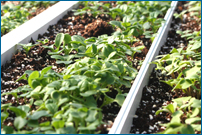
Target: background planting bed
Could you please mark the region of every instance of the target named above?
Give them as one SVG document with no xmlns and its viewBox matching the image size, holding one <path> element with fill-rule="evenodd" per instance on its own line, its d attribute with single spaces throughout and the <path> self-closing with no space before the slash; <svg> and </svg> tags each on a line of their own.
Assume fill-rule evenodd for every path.
<svg viewBox="0 0 202 135">
<path fill-rule="evenodd" d="M 48 8 L 58 2 L 56 1 L 1 1 L 1 37 L 19 26 L 25 22 L 29 20 L 35 16 L 39 14 Z"/>
<path fill-rule="evenodd" d="M 117 117 L 112 128 L 109 133 L 111 134 L 128 133 L 129 133 L 131 122 L 132 124 L 132 117 L 134 113 L 135 109 L 138 105 L 141 98 L 141 91 L 140 91 L 148 81 L 149 75 L 150 74 L 153 67 L 149 65 L 149 61 L 150 63 L 158 53 L 159 50 L 161 45 L 165 42 L 165 38 L 170 25 L 173 12 L 177 3 L 178 2 L 172 2 L 171 7 L 172 8 L 167 11 L 167 13 L 165 17 L 166 23 L 160 28 L 158 32 L 158 36 L 154 40 L 149 52 L 139 72 L 140 72 L 136 78 L 135 82 L 134 82 L 128 95 Z M 3 37 L 2 36 L 1 48 L 2 52 L 1 53 L 1 65 L 3 65 L 8 61 L 10 60 L 12 56 L 16 51 L 16 50 L 20 47 L 15 44 L 19 43 L 28 43 L 30 39 L 36 40 L 38 36 L 38 34 L 40 34 L 44 33 L 49 26 L 50 25 L 54 24 L 61 18 L 66 14 L 66 12 L 70 10 L 78 5 L 78 1 L 71 2 L 71 4 L 68 0 L 68 2 L 60 2 L 51 7 L 50 8 L 31 20 L 27 22 Z"/>
</svg>

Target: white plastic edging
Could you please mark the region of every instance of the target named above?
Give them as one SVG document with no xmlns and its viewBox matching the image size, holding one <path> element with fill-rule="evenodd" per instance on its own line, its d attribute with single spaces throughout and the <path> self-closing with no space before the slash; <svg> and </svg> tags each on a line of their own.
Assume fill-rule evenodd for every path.
<svg viewBox="0 0 202 135">
<path fill-rule="evenodd" d="M 50 25 L 56 24 L 58 20 L 62 18 L 67 12 L 68 11 L 74 8 L 76 8 L 78 1 L 61 1 L 50 7 L 49 8 L 30 20 L 26 22 L 20 26 L 8 33 L 2 37 L 1 38 L 1 66 L 7 62 L 5 61 L 10 61 L 12 56 L 20 46 L 16 45 L 16 44 L 20 43 L 24 44 L 29 43 L 30 39 L 32 38 L 34 41 L 37 40 L 38 36 L 38 34 L 42 34 L 45 33 L 45 32 L 49 26 Z"/>
<path fill-rule="evenodd" d="M 153 42 L 139 72 L 127 96 L 120 110 L 118 115 L 115 120 L 113 125 L 109 133 L 110 134 L 129 134 L 131 126 L 132 126 L 133 117 L 135 114 L 137 108 L 138 108 L 140 100 L 141 100 L 143 87 L 148 84 L 149 78 L 150 75 L 153 69 L 154 65 L 148 64 L 152 61 L 153 61 L 158 54 L 161 47 L 164 43 L 166 40 L 167 34 L 172 20 L 173 14 L 177 4 L 177 1 L 173 1 L 171 4 L 171 8 L 167 11 L 166 15 L 164 18 L 166 22 L 163 25 L 158 31 L 158 35 L 157 36 Z"/>
</svg>

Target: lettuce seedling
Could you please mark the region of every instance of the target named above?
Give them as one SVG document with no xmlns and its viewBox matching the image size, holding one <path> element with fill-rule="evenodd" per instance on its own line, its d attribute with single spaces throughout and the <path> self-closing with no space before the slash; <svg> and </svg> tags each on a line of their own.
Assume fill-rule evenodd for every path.
<svg viewBox="0 0 202 135">
<path fill-rule="evenodd" d="M 183 48 L 176 49 L 174 48 L 170 53 L 170 54 L 158 56 L 158 57 L 162 57 L 161 58 L 154 61 L 152 63 L 157 65 L 156 69 L 160 69 L 161 70 L 163 74 L 167 72 L 167 75 L 171 75 L 172 79 L 166 81 L 162 81 L 173 87 L 173 90 L 177 89 L 181 89 L 188 95 L 197 96 L 195 97 L 200 97 L 201 92 L 200 88 L 200 84 L 201 78 L 200 79 L 201 71 L 201 61 L 200 63 L 201 58 L 201 54 L 199 51 L 201 47 L 201 38 L 197 35 L 199 35 L 199 32 L 194 32 L 193 34 L 188 30 L 183 32 L 181 31 L 177 31 L 177 33 L 181 34 L 183 38 L 184 37 L 188 39 L 193 39 L 191 40 L 190 40 L 186 50 L 183 50 Z"/>
<path fill-rule="evenodd" d="M 44 39 L 44 41 L 38 40 L 36 41 L 41 43 L 44 44 L 45 44 L 49 42 L 49 40 L 48 39 Z"/>
<path fill-rule="evenodd" d="M 195 131 L 199 131 L 201 130 L 200 125 L 201 118 L 200 116 L 201 104 L 201 100 L 196 99 L 189 96 L 190 97 L 183 97 L 177 98 L 172 101 L 175 103 L 164 106 L 163 105 L 163 109 L 156 112 L 156 116 L 157 115 L 161 112 L 166 112 L 170 113 L 172 118 L 170 122 L 165 124 L 161 124 L 161 125 L 166 127 L 166 129 L 162 132 L 159 133 L 164 134 L 173 134 L 180 133 L 185 134 L 189 133 L 194 135 Z"/>
<path fill-rule="evenodd" d="M 186 38 L 188 42 L 186 48 L 173 49 L 170 54 L 158 56 L 160 58 L 151 63 L 158 65 L 156 69 L 160 69 L 162 72 L 172 76 L 172 78 L 161 82 L 164 82 L 173 87 L 173 90 L 176 90 L 178 94 L 177 90 L 181 89 L 187 96 L 174 99 L 173 100 L 174 103 L 163 107 L 163 109 L 157 111 L 156 114 L 157 116 L 161 112 L 166 112 L 170 113 L 172 118 L 170 122 L 165 124 L 160 124 L 167 128 L 160 134 L 175 134 L 179 133 L 186 134 L 193 134 L 197 131 L 201 131 L 201 99 L 200 101 L 201 93 L 201 40 L 200 31 L 196 31 L 192 32 L 190 29 L 185 31 L 177 31 L 177 33 L 181 35 L 182 38 Z M 194 7 L 189 9 L 188 10 L 191 11 L 200 8 Z M 182 18 L 182 16 L 187 10 L 178 15 L 177 16 Z M 191 2 L 186 5 L 191 5 L 196 2 Z"/>
<path fill-rule="evenodd" d="M 50 55 L 60 54 L 64 49 L 64 52 L 68 52 L 67 48 L 66 50 L 66 45 L 67 43 L 69 47 L 71 45 L 69 45 L 71 40 L 71 36 L 68 34 L 59 33 L 59 35 L 58 33 L 55 39 L 55 43 L 53 45 L 49 46 L 42 46 L 45 48 L 51 49 L 52 52 L 49 52 Z M 59 51 L 60 47 L 63 42 L 63 49 Z"/>
<path fill-rule="evenodd" d="M 29 51 L 32 47 L 38 45 L 36 44 L 29 43 L 27 44 L 17 44 L 19 45 L 23 47 L 23 48 L 26 52 L 27 55 Z"/>
</svg>

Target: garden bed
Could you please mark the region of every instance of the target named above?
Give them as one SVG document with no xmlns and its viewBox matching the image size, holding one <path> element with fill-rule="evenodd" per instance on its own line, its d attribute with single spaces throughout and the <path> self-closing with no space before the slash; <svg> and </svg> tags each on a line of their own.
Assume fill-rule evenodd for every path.
<svg viewBox="0 0 202 135">
<path fill-rule="evenodd" d="M 180 133 L 185 134 L 189 133 L 194 134 L 201 134 L 200 113 L 193 114 L 194 110 L 196 111 L 201 105 L 197 102 L 200 102 L 201 96 L 201 92 L 196 89 L 202 89 L 197 83 L 197 78 L 194 82 L 195 89 L 191 91 L 187 91 L 187 86 L 181 81 L 181 86 L 177 85 L 176 83 L 172 84 L 172 80 L 170 84 L 169 81 L 175 78 L 174 76 L 178 76 L 177 72 L 176 74 L 166 75 L 160 68 L 159 61 L 153 62 L 158 65 L 158 70 L 153 70 L 150 76 L 149 80 L 149 84 L 143 88 L 142 98 L 139 106 L 135 114 L 130 132 L 131 133 L 139 134 L 162 133 L 169 134 Z M 196 33 L 201 30 L 200 18 L 198 18 L 197 14 L 201 14 L 198 8 L 193 6 L 197 3 L 190 5 L 187 10 L 187 2 L 178 2 L 177 8 L 175 12 L 175 17 L 174 16 L 165 44 L 160 48 L 159 55 L 169 56 L 165 54 L 172 54 L 174 49 L 175 48 L 179 50 L 181 49 L 185 51 L 180 55 L 190 54 L 188 48 L 193 48 L 196 58 L 191 58 L 191 60 L 197 60 L 198 54 L 200 54 L 200 42 L 197 46 L 198 39 L 199 40 L 200 34 L 198 38 Z M 183 72 L 183 76 L 187 76 L 186 79 L 188 79 L 189 75 L 195 72 L 198 76 L 202 75 L 196 71 L 198 70 L 202 70 L 198 67 L 197 69 L 197 61 L 196 62 L 196 66 L 192 66 L 180 65 L 185 68 L 180 67 L 184 70 Z M 187 111 L 185 111 L 181 114 L 181 109 L 174 108 L 173 111 L 170 107 L 176 103 L 179 108 L 183 108 L 187 106 L 193 107 Z M 169 65 L 166 58 L 165 59 L 166 63 L 162 65 L 165 67 Z M 192 42 L 193 38 L 196 42 L 194 45 Z M 184 69 L 190 71 L 188 75 Z M 186 29 L 191 31 L 188 31 L 190 34 L 186 33 Z M 171 126 L 175 121 L 175 127 Z M 177 116 L 176 117 L 177 112 L 181 115 Z M 194 13 L 196 16 L 190 16 Z M 184 61 L 188 62 L 185 57 Z M 178 123 L 177 119 L 181 119 Z M 195 17 L 195 20 L 190 19 Z M 179 30 L 183 31 L 180 34 Z M 163 110 L 162 112 L 157 110 Z M 190 87 L 192 85 L 187 85 Z M 176 18 L 177 16 L 180 18 Z M 184 99 L 184 103 L 182 102 Z M 192 80 L 193 78 L 189 79 Z M 171 57 L 174 60 L 175 59 Z"/>
<path fill-rule="evenodd" d="M 6 62 L 11 60 L 12 54 L 15 54 L 16 52 L 21 46 L 17 45 L 19 43 L 25 44 L 29 43 L 31 39 L 35 41 L 38 39 L 38 35 L 41 34 L 43 34 L 48 29 L 49 25 L 51 25 L 56 24 L 58 20 L 62 18 L 66 13 L 67 15 L 67 11 L 75 8 L 78 6 L 77 1 L 67 1 L 69 2 L 62 1 L 64 2 L 60 2 L 54 5 L 35 17 L 19 26 L 19 27 L 13 30 L 2 37 L 1 38 L 1 65 L 4 65 Z M 49 15 L 50 13 L 51 15 L 51 16 Z"/>
<path fill-rule="evenodd" d="M 38 1 L 39 2 L 31 2 L 27 1 L 23 2 L 17 1 L 1 1 L 1 37 L 12 30 L 16 28 L 28 20 L 29 20 L 35 16 L 39 14 L 56 3 L 58 2 L 54 1 L 48 2 L 50 1 L 44 2 L 46 1 L 42 2 Z"/>
<path fill-rule="evenodd" d="M 139 103 L 141 99 L 142 94 L 142 90 L 146 83 L 147 85 L 148 83 L 149 75 L 152 71 L 153 67 L 153 65 L 150 65 L 150 62 L 155 59 L 155 57 L 158 53 L 158 52 L 165 41 L 165 37 L 167 36 L 171 23 L 173 14 L 176 7 L 177 1 L 176 3 L 175 1 L 171 3 L 171 8 L 168 10 L 166 15 L 164 19 L 166 20 L 166 21 L 163 26 L 159 29 L 158 34 L 159 32 L 159 36 L 153 41 L 152 46 L 149 51 L 145 60 L 142 65 L 143 68 L 140 69 L 139 74 L 136 78 L 126 99 L 116 119 L 114 125 L 116 126 L 113 126 L 109 133 L 122 134 L 129 133 L 134 114 L 139 105 Z"/>
<path fill-rule="evenodd" d="M 12 56 L 11 63 L 7 63 L 2 69 L 2 94 L 4 95 L 4 92 L 11 92 L 10 95 L 3 96 L 2 97 L 2 104 L 10 103 L 14 106 L 20 106 L 24 105 L 28 103 L 31 104 L 30 108 L 34 110 L 38 109 L 37 106 L 41 105 L 41 101 L 36 100 L 37 98 L 34 96 L 32 92 L 30 93 L 29 92 L 30 88 L 23 89 L 29 93 L 28 95 L 24 92 L 20 93 L 13 90 L 13 89 L 18 87 L 27 84 L 27 81 L 21 80 L 18 82 L 14 82 L 27 70 L 32 70 L 25 73 L 31 76 L 38 74 L 33 70 L 43 70 L 46 76 L 49 75 L 44 70 L 51 70 L 44 67 L 52 66 L 53 71 L 49 72 L 55 77 L 51 79 L 61 79 L 59 73 L 65 69 L 65 64 L 76 63 L 76 58 L 74 58 L 72 62 L 67 63 L 63 61 L 61 62 L 61 56 L 64 56 L 66 52 L 62 52 L 60 55 L 54 56 L 49 55 L 51 50 L 53 55 L 58 53 L 54 50 L 65 49 L 59 46 L 61 45 L 60 39 L 64 40 L 66 42 L 74 44 L 78 44 L 85 47 L 85 44 L 82 42 L 94 42 L 94 38 L 84 39 L 93 36 L 98 36 L 104 34 L 110 35 L 116 29 L 112 28 L 115 26 L 117 26 L 124 31 L 123 26 L 119 25 L 118 21 L 111 21 L 113 19 L 107 15 L 103 14 L 96 16 L 96 18 L 89 14 L 85 14 L 82 16 L 73 16 L 72 12 L 68 12 L 68 14 L 62 19 L 58 21 L 58 24 L 50 26 L 46 32 L 42 35 L 39 35 L 38 38 L 41 43 L 32 47 L 29 45 L 25 45 L 22 47 L 26 50 L 20 50 L 17 54 Z M 108 133 L 107 128 L 111 127 L 116 116 L 118 112 L 123 101 L 125 94 L 130 90 L 126 86 L 122 86 L 120 91 L 114 90 L 117 88 L 102 89 L 105 91 L 103 95 L 100 95 L 101 99 L 97 96 L 97 106 L 103 106 L 102 111 L 103 115 L 103 121 L 106 122 L 96 129 L 102 133 Z M 150 47 L 151 43 L 150 39 L 143 36 L 136 35 L 134 36 L 139 37 L 132 40 L 132 45 L 129 41 L 130 46 L 135 48 L 138 53 L 134 54 L 134 59 L 130 55 L 130 53 L 127 53 L 126 62 L 131 63 L 133 62 L 132 66 L 136 68 L 140 68 L 140 62 L 138 66 L 137 60 L 143 60 L 146 55 L 147 51 Z M 5 129 L 9 126 L 13 126 L 13 121 L 14 121 L 14 127 L 21 129 L 24 125 L 21 127 L 16 127 L 15 121 L 19 120 L 23 120 L 26 125 L 27 120 L 20 117 L 19 114 L 14 113 L 8 110 L 9 116 L 4 122 L 5 126 L 4 129 L 7 133 L 9 131 Z M 33 116 L 28 113 L 28 125 L 34 129 L 31 131 L 23 131 L 19 133 L 27 133 L 40 132 L 37 128 L 33 128 L 40 124 L 38 124 Z M 67 133 L 66 128 L 62 130 L 58 122 L 62 122 L 62 120 L 55 120 L 52 122 L 52 126 L 57 129 L 57 133 Z M 86 51 L 91 50 L 91 51 L 84 54 L 89 57 L 96 56 L 97 52 L 93 44 L 89 44 L 89 45 Z M 90 131 L 95 128 L 94 126 L 90 127 L 84 127 L 80 126 L 80 132 L 87 133 L 94 133 Z M 37 122 L 48 122 L 50 119 L 48 113 Z M 75 55 L 80 52 L 81 54 L 83 48 L 79 47 L 76 51 L 72 49 L 69 55 L 73 54 Z M 141 54 L 138 50 L 138 46 L 143 45 L 144 43 L 147 48 Z M 99 108 L 97 113 L 95 110 L 89 111 L 88 113 L 95 113 L 93 119 L 96 117 L 100 118 L 99 113 L 100 115 Z M 70 121 L 66 126 L 71 129 L 70 133 L 75 133 L 74 129 Z M 58 33 L 69 33 L 66 37 L 71 37 L 72 41 L 68 39 L 61 38 L 64 35 Z M 100 36 L 96 41 L 97 42 L 99 38 L 103 38 L 104 42 L 115 42 L 113 38 L 112 41 L 108 41 L 104 36 Z M 67 76 L 71 72 L 69 69 L 75 65 L 71 64 L 68 69 L 67 70 L 66 79 L 71 78 Z M 46 133 L 55 133 L 49 126 L 45 132 Z M 29 80 L 28 80 L 29 85 L 36 90 L 35 84 Z M 104 53 L 108 57 L 119 58 L 113 53 L 109 56 L 110 53 L 106 54 Z M 56 113 L 51 109 L 50 103 L 49 105 L 45 105 L 51 113 Z M 9 107 L 10 110 L 16 110 L 9 106 L 3 105 L 4 111 Z M 54 38 L 55 40 L 55 45 L 58 40 L 59 42 L 56 47 L 51 48 L 50 45 L 54 44 Z M 132 76 L 124 73 L 126 75 L 125 78 L 130 81 Z M 144 24 L 144 29 L 149 29 L 150 25 L 147 23 Z M 87 115 L 89 116 L 85 119 L 92 124 L 96 124 L 91 122 L 90 118 L 90 114 Z M 112 30 L 108 33 L 104 33 L 103 29 Z M 85 93 L 80 93 L 83 97 L 87 96 L 87 92 Z M 76 34 L 81 35 L 86 38 L 82 38 L 79 36 L 72 36 Z M 81 103 L 72 105 L 75 107 L 80 106 Z M 134 69 L 124 68 L 129 72 Z M 61 64 L 60 64 L 53 58 L 59 59 Z M 51 96 L 54 100 L 58 98 L 53 95 Z M 32 98 L 27 98 L 25 97 L 31 94 Z M 81 113 L 85 113 L 85 107 L 83 111 L 80 108 Z M 121 82 L 129 86 L 131 85 L 126 82 Z M 33 44 L 37 41 L 31 40 L 31 43 Z M 86 102 L 90 99 L 92 99 L 91 93 L 90 96 Z M 75 100 L 79 100 L 74 97 L 69 96 Z M 96 32 L 91 30 L 96 27 Z M 116 45 L 121 45 L 117 40 Z M 127 28 L 127 22 L 123 25 Z M 106 105 L 106 107 L 104 101 L 109 102 Z M 36 114 L 41 111 L 37 111 L 33 113 Z M 15 115 L 19 116 L 14 120 Z M 54 87 L 59 87 L 56 83 Z M 15 98 L 20 96 L 21 94 L 22 98 Z M 34 101 L 29 99 L 36 98 Z M 108 24 L 109 20 L 112 26 Z M 104 57 L 97 55 L 102 59 Z M 50 82 L 49 86 L 53 88 Z M 124 6 L 121 10 L 125 10 Z M 132 35 L 138 33 L 134 33 L 134 29 Z M 126 52 L 130 50 L 122 50 Z M 27 77 L 23 76 L 23 80 Z M 47 46 L 42 46 L 43 43 Z M 126 45 L 129 49 L 129 46 L 124 44 L 125 47 Z M 17 89 L 18 91 L 22 90 L 22 89 Z M 53 92 L 57 95 L 59 93 Z M 111 101 L 115 99 L 116 102 Z M 71 114 L 75 117 L 77 116 Z M 44 40 L 46 39 L 50 41 Z M 34 75 L 34 71 L 36 74 Z M 23 97 L 22 93 L 24 93 Z M 33 105 L 33 101 L 35 102 Z"/>
</svg>

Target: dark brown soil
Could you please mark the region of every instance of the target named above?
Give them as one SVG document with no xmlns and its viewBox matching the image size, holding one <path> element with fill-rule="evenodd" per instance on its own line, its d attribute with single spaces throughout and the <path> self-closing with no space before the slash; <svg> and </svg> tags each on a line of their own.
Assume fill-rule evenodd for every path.
<svg viewBox="0 0 202 135">
<path fill-rule="evenodd" d="M 89 37 L 98 37 L 100 35 L 107 34 L 108 36 L 111 35 L 112 31 L 113 33 L 113 27 L 106 22 L 101 20 L 97 20 L 87 25 L 84 31 L 82 32 L 83 34 L 82 36 L 86 38 Z M 107 16 L 103 14 L 99 16 L 106 17 L 104 16 Z"/>
<path fill-rule="evenodd" d="M 148 134 L 160 132 L 165 130 L 165 127 L 158 125 L 162 123 L 166 123 L 170 122 L 171 118 L 170 114 L 165 112 L 158 114 L 160 115 L 155 115 L 155 112 L 168 104 L 172 102 L 172 99 L 186 96 L 180 89 L 178 92 L 171 91 L 172 88 L 168 85 L 164 83 L 160 82 L 160 80 L 166 80 L 172 77 L 163 75 L 160 71 L 153 69 L 153 71 L 150 76 L 149 83 L 148 85 L 143 88 L 142 98 L 135 114 L 130 132 L 130 133 L 139 134 Z M 187 13 L 187 18 L 186 18 L 182 20 L 173 18 L 173 19 L 170 30 L 168 33 L 168 35 L 167 39 L 165 43 L 162 47 L 158 55 L 167 54 L 174 48 L 186 47 L 188 42 L 185 38 L 180 38 L 182 37 L 175 32 L 178 30 L 188 30 L 188 29 L 193 31 L 202 29 L 201 28 L 201 23 L 196 22 L 201 20 L 191 20 L 189 17 L 189 13 Z M 178 2 L 178 7 L 175 12 L 180 13 L 184 8 L 185 10 L 184 4 L 187 2 L 183 2 L 182 1 Z M 190 25 L 190 24 L 194 24 L 195 25 Z"/>
<path fill-rule="evenodd" d="M 142 51 L 141 53 L 137 52 L 135 53 L 134 58 L 138 60 L 144 60 L 147 53 L 148 53 L 150 46 L 152 43 L 150 39 L 147 39 L 143 36 L 141 36 L 140 39 L 140 41 L 134 43 L 133 46 L 134 47 L 143 46 L 144 44 L 145 47 Z"/>
</svg>

